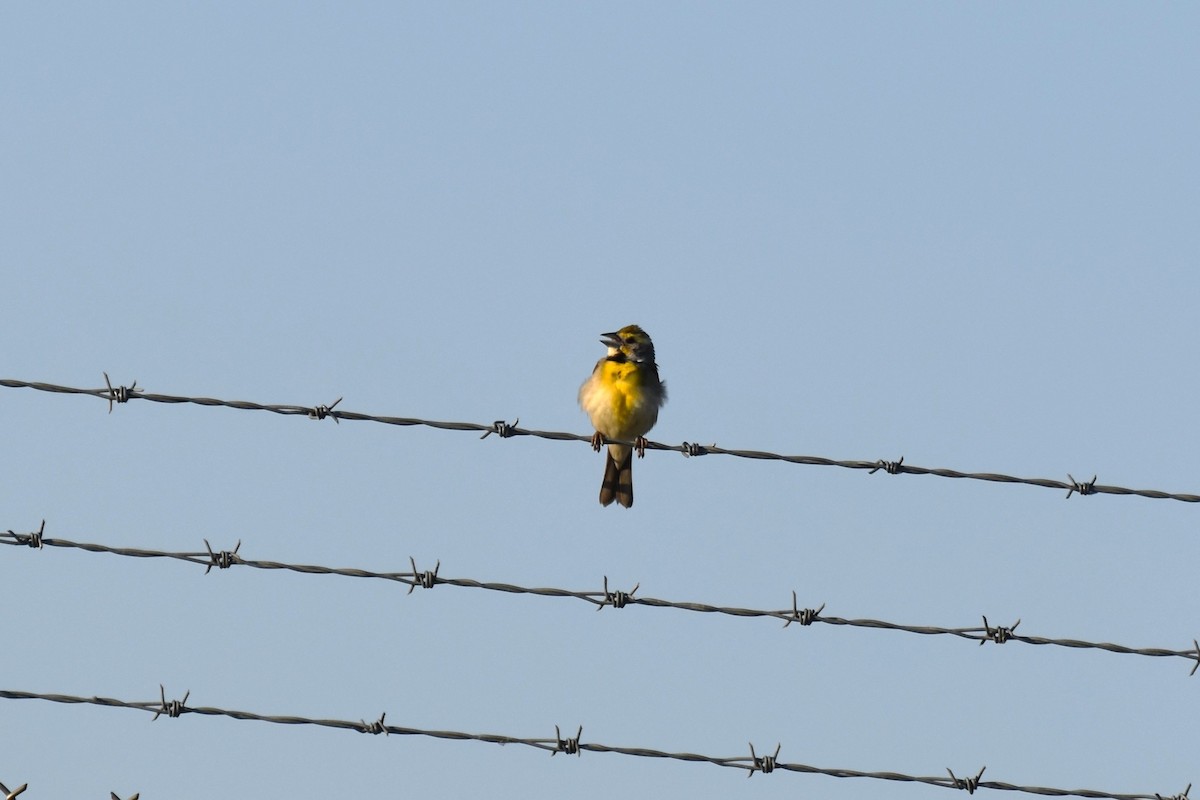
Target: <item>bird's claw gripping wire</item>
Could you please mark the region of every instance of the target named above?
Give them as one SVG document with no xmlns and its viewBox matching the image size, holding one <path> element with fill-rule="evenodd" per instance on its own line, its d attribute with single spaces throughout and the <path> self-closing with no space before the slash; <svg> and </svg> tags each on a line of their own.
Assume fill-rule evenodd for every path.
<svg viewBox="0 0 1200 800">
<path fill-rule="evenodd" d="M 645 451 L 649 443 L 647 439 L 643 436 L 639 436 L 633 439 L 632 444 L 633 449 L 639 458 L 644 458 Z M 595 452 L 599 452 L 601 448 L 607 441 L 605 436 L 597 430 L 589 440 L 592 448 Z"/>
</svg>

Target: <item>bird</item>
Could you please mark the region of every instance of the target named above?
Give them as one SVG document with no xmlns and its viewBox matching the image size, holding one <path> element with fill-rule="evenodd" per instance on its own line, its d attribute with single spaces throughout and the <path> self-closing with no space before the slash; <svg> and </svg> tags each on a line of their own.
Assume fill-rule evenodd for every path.
<svg viewBox="0 0 1200 800">
<path fill-rule="evenodd" d="M 600 342 L 608 348 L 607 354 L 597 362 L 591 376 L 579 387 L 578 402 L 589 417 L 595 431 L 591 439 L 593 450 L 598 452 L 606 440 L 633 441 L 633 446 L 609 443 L 604 476 L 599 497 L 600 504 L 607 507 L 615 500 L 626 509 L 633 505 L 632 456 L 635 450 L 639 458 L 644 456 L 646 441 L 644 436 L 656 425 L 659 409 L 667 400 L 666 384 L 660 380 L 653 342 L 648 334 L 635 323 L 611 333 L 602 334 Z"/>
</svg>

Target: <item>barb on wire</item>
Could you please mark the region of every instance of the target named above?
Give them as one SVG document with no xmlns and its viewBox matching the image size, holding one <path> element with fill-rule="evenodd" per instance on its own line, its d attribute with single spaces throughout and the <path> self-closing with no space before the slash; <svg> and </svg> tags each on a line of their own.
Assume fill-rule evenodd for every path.
<svg viewBox="0 0 1200 800">
<path fill-rule="evenodd" d="M 826 768 L 799 763 L 777 761 L 780 745 L 773 755 L 758 755 L 750 743 L 751 756 L 717 757 L 686 752 L 675 752 L 639 747 L 617 746 L 581 741 L 582 725 L 575 736 L 564 738 L 557 725 L 553 739 L 413 728 L 384 724 L 383 716 L 368 732 L 464 741 L 477 741 L 502 745 L 515 744 L 550 752 L 580 755 L 583 751 L 620 754 L 633 757 L 654 758 L 706 763 L 721 767 L 745 770 L 749 775 L 779 771 L 822 775 L 839 778 L 863 778 L 887 781 L 920 783 L 950 789 L 965 789 L 971 793 L 979 789 L 989 789 L 1055 796 L 1075 796 L 1113 800 L 1165 800 L 1159 793 L 1128 794 L 1082 789 L 1069 790 L 982 780 L 983 769 L 975 777 L 960 779 L 947 769 L 949 776 L 917 776 L 901 773 Z M 242 720 L 291 725 L 309 725 L 364 733 L 364 721 L 311 718 L 291 715 L 281 716 L 204 706 L 186 708 L 189 713 L 204 716 L 221 716 Z M 130 702 L 109 698 L 40 693 L 0 689 L 0 699 L 37 700 L 68 704 L 87 704 L 154 712 L 162 701 Z M 1172 800 L 1183 800 L 1188 793 L 1172 796 Z"/>
<path fill-rule="evenodd" d="M 44 392 L 95 396 L 108 401 L 110 414 L 113 403 L 125 403 L 134 399 L 167 404 L 190 404 L 262 411 L 285 415 L 298 415 L 310 418 L 373 422 L 397 426 L 423 426 L 437 429 L 482 432 L 482 439 L 495 432 L 500 438 L 531 436 L 548 440 L 590 442 L 593 437 L 566 432 L 525 429 L 499 421 L 488 424 L 453 422 L 391 416 L 383 416 L 335 409 L 342 398 L 330 406 L 307 406 L 263 403 L 149 393 L 133 384 L 114 388 L 105 373 L 106 388 L 87 389 L 13 379 L 0 379 L 0 387 L 31 389 Z M 715 444 L 704 446 L 684 441 L 680 446 L 648 441 L 645 449 L 679 452 L 686 456 L 725 455 L 747 459 L 776 461 L 813 466 L 832 466 L 874 473 L 882 469 L 888 474 L 932 475 L 942 477 L 1029 485 L 1068 491 L 1066 496 L 1099 494 L 1132 495 L 1155 499 L 1169 499 L 1192 503 L 1200 502 L 1200 494 L 1173 493 L 1148 489 L 1133 489 L 1112 485 L 1098 485 L 1096 476 L 1090 481 L 1081 484 L 1068 473 L 1068 481 L 1043 478 L 1027 478 L 997 473 L 967 472 L 944 468 L 929 468 L 904 464 L 903 456 L 896 461 L 877 460 L 842 460 L 816 456 L 782 454 L 764 451 L 720 448 Z M 635 446 L 634 441 L 606 440 L 612 443 Z"/>
<path fill-rule="evenodd" d="M 896 461 L 888 461 L 881 459 L 875 462 L 875 466 L 869 470 L 869 474 L 873 474 L 882 468 L 887 474 L 899 474 L 903 469 L 904 456 L 902 456 Z"/>
<path fill-rule="evenodd" d="M 581 755 L 580 750 L 580 742 L 582 731 L 582 725 L 579 726 L 577 733 L 574 737 L 563 738 L 559 726 L 555 724 L 555 747 L 551 752 L 552 757 L 560 752 L 570 755 Z"/>
<path fill-rule="evenodd" d="M 481 440 L 487 438 L 494 433 L 503 439 L 513 437 L 519 423 L 519 417 L 514 423 L 510 424 L 503 420 L 498 420 L 493 422 L 492 426 L 488 429 L 479 437 Z"/>
<path fill-rule="evenodd" d="M 36 549 L 43 549 L 43 538 L 45 527 L 45 520 L 43 519 L 38 530 L 25 535 L 13 533 L 11 530 L 7 532 L 13 537 L 13 544 L 24 545 Z"/>
<path fill-rule="evenodd" d="M 979 787 L 982 776 L 986 769 L 984 765 L 975 776 L 961 779 L 957 778 L 951 769 L 947 767 L 947 771 L 953 783 L 955 788 L 967 791 L 968 794 L 973 794 Z"/>
<path fill-rule="evenodd" d="M 114 403 L 122 404 L 127 403 L 131 396 L 135 396 L 138 391 L 136 379 L 129 387 L 121 386 L 114 389 L 112 385 L 107 372 L 103 372 L 107 387 L 108 413 L 112 413 Z"/>
<path fill-rule="evenodd" d="M 1002 644 L 1010 640 L 1014 637 L 1014 632 L 1022 620 L 1018 619 L 1012 626 L 1006 627 L 1001 626 L 993 627 L 989 625 L 985 614 L 982 618 L 986 636 L 979 641 L 980 647 L 988 641 L 992 641 L 998 644 Z"/>
<path fill-rule="evenodd" d="M 206 575 L 215 564 L 220 568 L 243 566 L 258 569 L 388 580 L 408 585 L 410 595 L 417 586 L 428 589 L 440 585 L 537 596 L 575 598 L 594 605 L 599 610 L 605 607 L 623 608 L 633 605 L 718 614 L 743 618 L 761 617 L 782 620 L 786 629 L 793 621 L 805 626 L 820 623 L 829 625 L 891 630 L 924 635 L 948 635 L 982 643 L 990 641 L 998 644 L 1012 641 L 1035 645 L 1050 645 L 1080 649 L 1096 649 L 1116 653 L 1155 657 L 1180 657 L 1194 662 L 1190 675 L 1200 669 L 1200 643 L 1195 638 L 1191 649 L 1138 648 L 1110 643 L 1015 634 L 1020 619 L 1010 627 L 991 626 L 984 615 L 982 627 L 953 628 L 895 623 L 874 619 L 851 619 L 822 615 L 825 607 L 800 609 L 793 590 L 791 608 L 773 610 L 723 606 L 636 596 L 640 583 L 628 592 L 609 588 L 606 575 L 602 590 L 583 591 L 541 587 L 533 588 L 504 583 L 438 576 L 440 559 L 433 570 L 419 571 L 414 559 L 410 557 L 411 572 L 384 572 L 246 559 L 236 554 L 242 542 L 231 552 L 214 553 L 206 539 L 206 552 L 176 552 L 119 547 L 44 537 L 39 530 L 41 547 L 69 548 L 136 558 L 161 558 L 185 561 L 205 567 Z M 33 534 L 14 533 L 11 529 L 0 533 L 0 545 L 28 546 Z"/>
<path fill-rule="evenodd" d="M 339 397 L 332 405 L 320 405 L 310 409 L 308 415 L 309 419 L 322 420 L 328 417 L 332 417 L 335 423 L 340 424 L 337 417 L 332 411 L 342 402 L 343 398 Z"/>
<path fill-rule="evenodd" d="M 607 575 L 603 577 L 603 601 L 598 604 L 596 610 L 599 611 L 605 607 L 610 605 L 617 609 L 621 609 L 631 602 L 637 602 L 637 598 L 633 596 L 640 587 L 640 583 L 635 585 L 633 589 L 627 592 L 621 590 L 609 591 Z"/>
<path fill-rule="evenodd" d="M 819 616 L 825 607 L 824 602 L 818 609 L 807 608 L 802 610 L 798 608 L 796 591 L 792 590 L 792 614 L 785 620 L 784 628 L 789 627 L 792 622 L 797 622 L 803 626 L 810 626 Z"/>
<path fill-rule="evenodd" d="M 184 713 L 191 710 L 186 707 L 186 703 L 190 695 L 190 690 L 186 692 L 183 700 L 175 700 L 167 701 L 165 695 L 165 687 L 160 683 L 160 707 L 154 714 L 152 721 L 157 720 L 161 714 L 165 714 L 170 718 L 178 718 Z"/>
<path fill-rule="evenodd" d="M 215 565 L 219 569 L 227 569 L 235 563 L 241 563 L 238 554 L 241 544 L 241 540 L 238 541 L 235 547 L 232 551 L 226 551 L 214 552 L 208 540 L 204 538 L 204 542 L 210 558 L 210 562 L 206 567 L 205 574 L 208 574 Z"/>
<path fill-rule="evenodd" d="M 0 791 L 3 795 L 5 800 L 14 800 L 28 788 L 28 784 L 23 784 L 12 790 L 10 790 L 2 783 L 0 783 Z"/>
<path fill-rule="evenodd" d="M 360 732 L 376 735 L 380 734 L 389 735 L 385 723 L 386 712 L 380 714 L 379 720 L 368 724 L 365 720 L 360 720 L 361 725 Z"/>
<path fill-rule="evenodd" d="M 756 771 L 762 772 L 764 774 L 770 774 L 775 770 L 779 753 L 781 750 L 781 743 L 777 743 L 777 747 L 773 755 L 766 755 L 759 757 L 756 753 L 752 741 L 749 745 L 751 756 L 751 767 L 747 774 L 748 778 L 753 776 Z"/>
<path fill-rule="evenodd" d="M 1157 793 L 1155 795 L 1156 800 L 1189 800 L 1188 797 L 1192 784 L 1189 783 L 1187 787 L 1182 793 L 1165 797 Z"/>
<path fill-rule="evenodd" d="M 1075 480 L 1073 476 L 1068 473 L 1068 477 L 1070 482 L 1068 488 L 1067 499 L 1077 492 L 1082 496 L 1094 494 L 1097 492 L 1096 482 L 1098 476 L 1093 474 L 1093 478 L 1089 481 L 1081 483 Z"/>
<path fill-rule="evenodd" d="M 409 582 L 409 589 L 407 594 L 411 594 L 417 586 L 427 589 L 432 589 L 437 583 L 441 582 L 437 574 L 440 568 L 440 559 L 436 562 L 435 567 L 432 571 L 428 570 L 421 572 L 418 571 L 414 560 L 410 555 L 410 563 L 412 567 L 412 571 L 411 575 L 415 580 Z"/>
</svg>

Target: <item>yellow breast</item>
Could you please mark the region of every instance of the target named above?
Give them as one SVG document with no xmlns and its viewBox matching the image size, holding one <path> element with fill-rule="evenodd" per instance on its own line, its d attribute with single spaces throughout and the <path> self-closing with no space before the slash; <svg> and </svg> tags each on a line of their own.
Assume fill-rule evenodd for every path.
<svg viewBox="0 0 1200 800">
<path fill-rule="evenodd" d="M 632 439 L 646 434 L 655 424 L 661 400 L 659 388 L 646 384 L 644 370 L 634 363 L 605 360 L 600 361 L 592 375 L 580 389 L 579 400 L 596 430 L 608 437 L 619 439 Z"/>
</svg>

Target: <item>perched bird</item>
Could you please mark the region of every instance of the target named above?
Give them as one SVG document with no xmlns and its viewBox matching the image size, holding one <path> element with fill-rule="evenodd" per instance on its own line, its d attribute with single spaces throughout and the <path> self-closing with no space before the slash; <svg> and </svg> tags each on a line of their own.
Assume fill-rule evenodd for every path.
<svg viewBox="0 0 1200 800">
<path fill-rule="evenodd" d="M 645 436 L 656 423 L 659 409 L 667 399 L 666 385 L 659 378 L 653 342 L 638 325 L 629 325 L 616 332 L 603 334 L 600 342 L 608 347 L 607 355 L 598 361 L 591 376 L 580 387 L 578 399 L 596 431 L 592 438 L 593 449 L 598 452 L 606 440 L 632 441 L 635 446 L 609 444 L 605 472 L 599 496 L 600 503 L 606 507 L 615 500 L 627 509 L 633 502 L 632 475 L 632 455 L 635 448 L 639 458 L 644 456 Z"/>
</svg>

